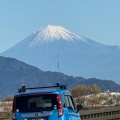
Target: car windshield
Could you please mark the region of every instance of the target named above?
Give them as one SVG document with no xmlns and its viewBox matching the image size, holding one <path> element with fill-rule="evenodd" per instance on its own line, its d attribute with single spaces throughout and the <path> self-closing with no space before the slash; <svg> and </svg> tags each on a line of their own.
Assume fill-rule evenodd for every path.
<svg viewBox="0 0 120 120">
<path fill-rule="evenodd" d="M 34 95 L 24 96 L 16 97 L 16 110 L 20 111 L 21 112 L 36 112 L 49 111 L 55 109 L 57 109 L 57 105 L 56 96 L 55 94 L 48 94 L 42 95 L 43 94 L 39 95 Z"/>
</svg>

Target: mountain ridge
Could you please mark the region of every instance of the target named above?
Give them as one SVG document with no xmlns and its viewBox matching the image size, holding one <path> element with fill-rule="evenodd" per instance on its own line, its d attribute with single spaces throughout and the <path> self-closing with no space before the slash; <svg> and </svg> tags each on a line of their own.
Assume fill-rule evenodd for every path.
<svg viewBox="0 0 120 120">
<path fill-rule="evenodd" d="M 57 83 L 67 85 L 68 89 L 75 87 L 79 85 L 87 85 L 87 86 L 95 84 L 100 87 L 100 88 L 103 92 L 108 90 L 111 92 L 119 92 L 120 90 L 120 85 L 115 83 L 115 82 L 108 80 L 101 80 L 96 78 L 92 78 L 86 79 L 82 77 L 77 77 L 65 75 L 64 73 L 53 72 L 49 71 L 43 71 L 39 69 L 38 68 L 17 60 L 13 58 L 3 57 L 0 56 L 0 92 L 0 99 L 4 98 L 2 97 L 12 96 L 17 92 L 18 88 L 19 88 L 23 85 L 25 85 L 27 87 L 34 87 L 47 86 L 54 85 Z M 59 75 L 59 80 L 58 78 Z"/>
</svg>

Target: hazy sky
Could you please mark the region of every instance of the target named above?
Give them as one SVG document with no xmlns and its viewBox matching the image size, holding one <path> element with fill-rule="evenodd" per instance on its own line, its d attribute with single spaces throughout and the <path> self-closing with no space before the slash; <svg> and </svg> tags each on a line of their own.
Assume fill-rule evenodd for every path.
<svg viewBox="0 0 120 120">
<path fill-rule="evenodd" d="M 74 33 L 91 39 L 104 44 L 109 45 L 119 45 L 120 47 L 120 0 L 0 0 L 0 52 L 2 52 L 6 50 L 22 40 L 35 31 L 43 26 L 48 25 L 59 25 L 64 27 Z"/>
</svg>

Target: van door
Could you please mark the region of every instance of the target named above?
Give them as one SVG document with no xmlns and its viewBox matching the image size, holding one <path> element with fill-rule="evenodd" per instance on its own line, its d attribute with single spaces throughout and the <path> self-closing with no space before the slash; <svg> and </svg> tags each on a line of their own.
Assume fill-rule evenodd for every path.
<svg viewBox="0 0 120 120">
<path fill-rule="evenodd" d="M 65 107 L 66 107 L 65 113 L 68 119 L 69 120 L 80 120 L 80 116 L 79 113 L 76 112 L 75 108 L 72 97 L 68 95 L 65 95 L 65 105 L 66 103 Z"/>
<path fill-rule="evenodd" d="M 32 94 L 34 95 L 30 94 L 32 95 L 25 95 L 17 96 L 16 99 L 16 104 L 14 109 L 16 109 L 13 111 L 17 111 L 15 115 L 16 119 L 14 120 L 25 120 L 23 119 L 32 120 L 48 120 L 50 118 L 53 120 L 53 119 L 57 119 L 58 117 L 58 112 L 56 108 L 57 105 L 56 96 L 55 94 Z"/>
</svg>

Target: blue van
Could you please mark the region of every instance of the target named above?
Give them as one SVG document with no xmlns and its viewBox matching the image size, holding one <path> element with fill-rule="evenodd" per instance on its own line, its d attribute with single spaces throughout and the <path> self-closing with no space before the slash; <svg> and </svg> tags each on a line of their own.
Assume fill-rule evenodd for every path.
<svg viewBox="0 0 120 120">
<path fill-rule="evenodd" d="M 32 88 L 25 88 L 25 86 L 21 86 L 23 87 L 19 89 L 19 93 L 16 95 L 14 97 L 12 111 L 12 120 L 80 120 L 79 110 L 82 109 L 82 105 L 77 105 L 77 107 L 75 107 L 70 91 L 68 90 L 67 89 L 65 85 L 61 85 L 57 83 L 57 85 L 55 86 L 42 87 Z"/>
</svg>

